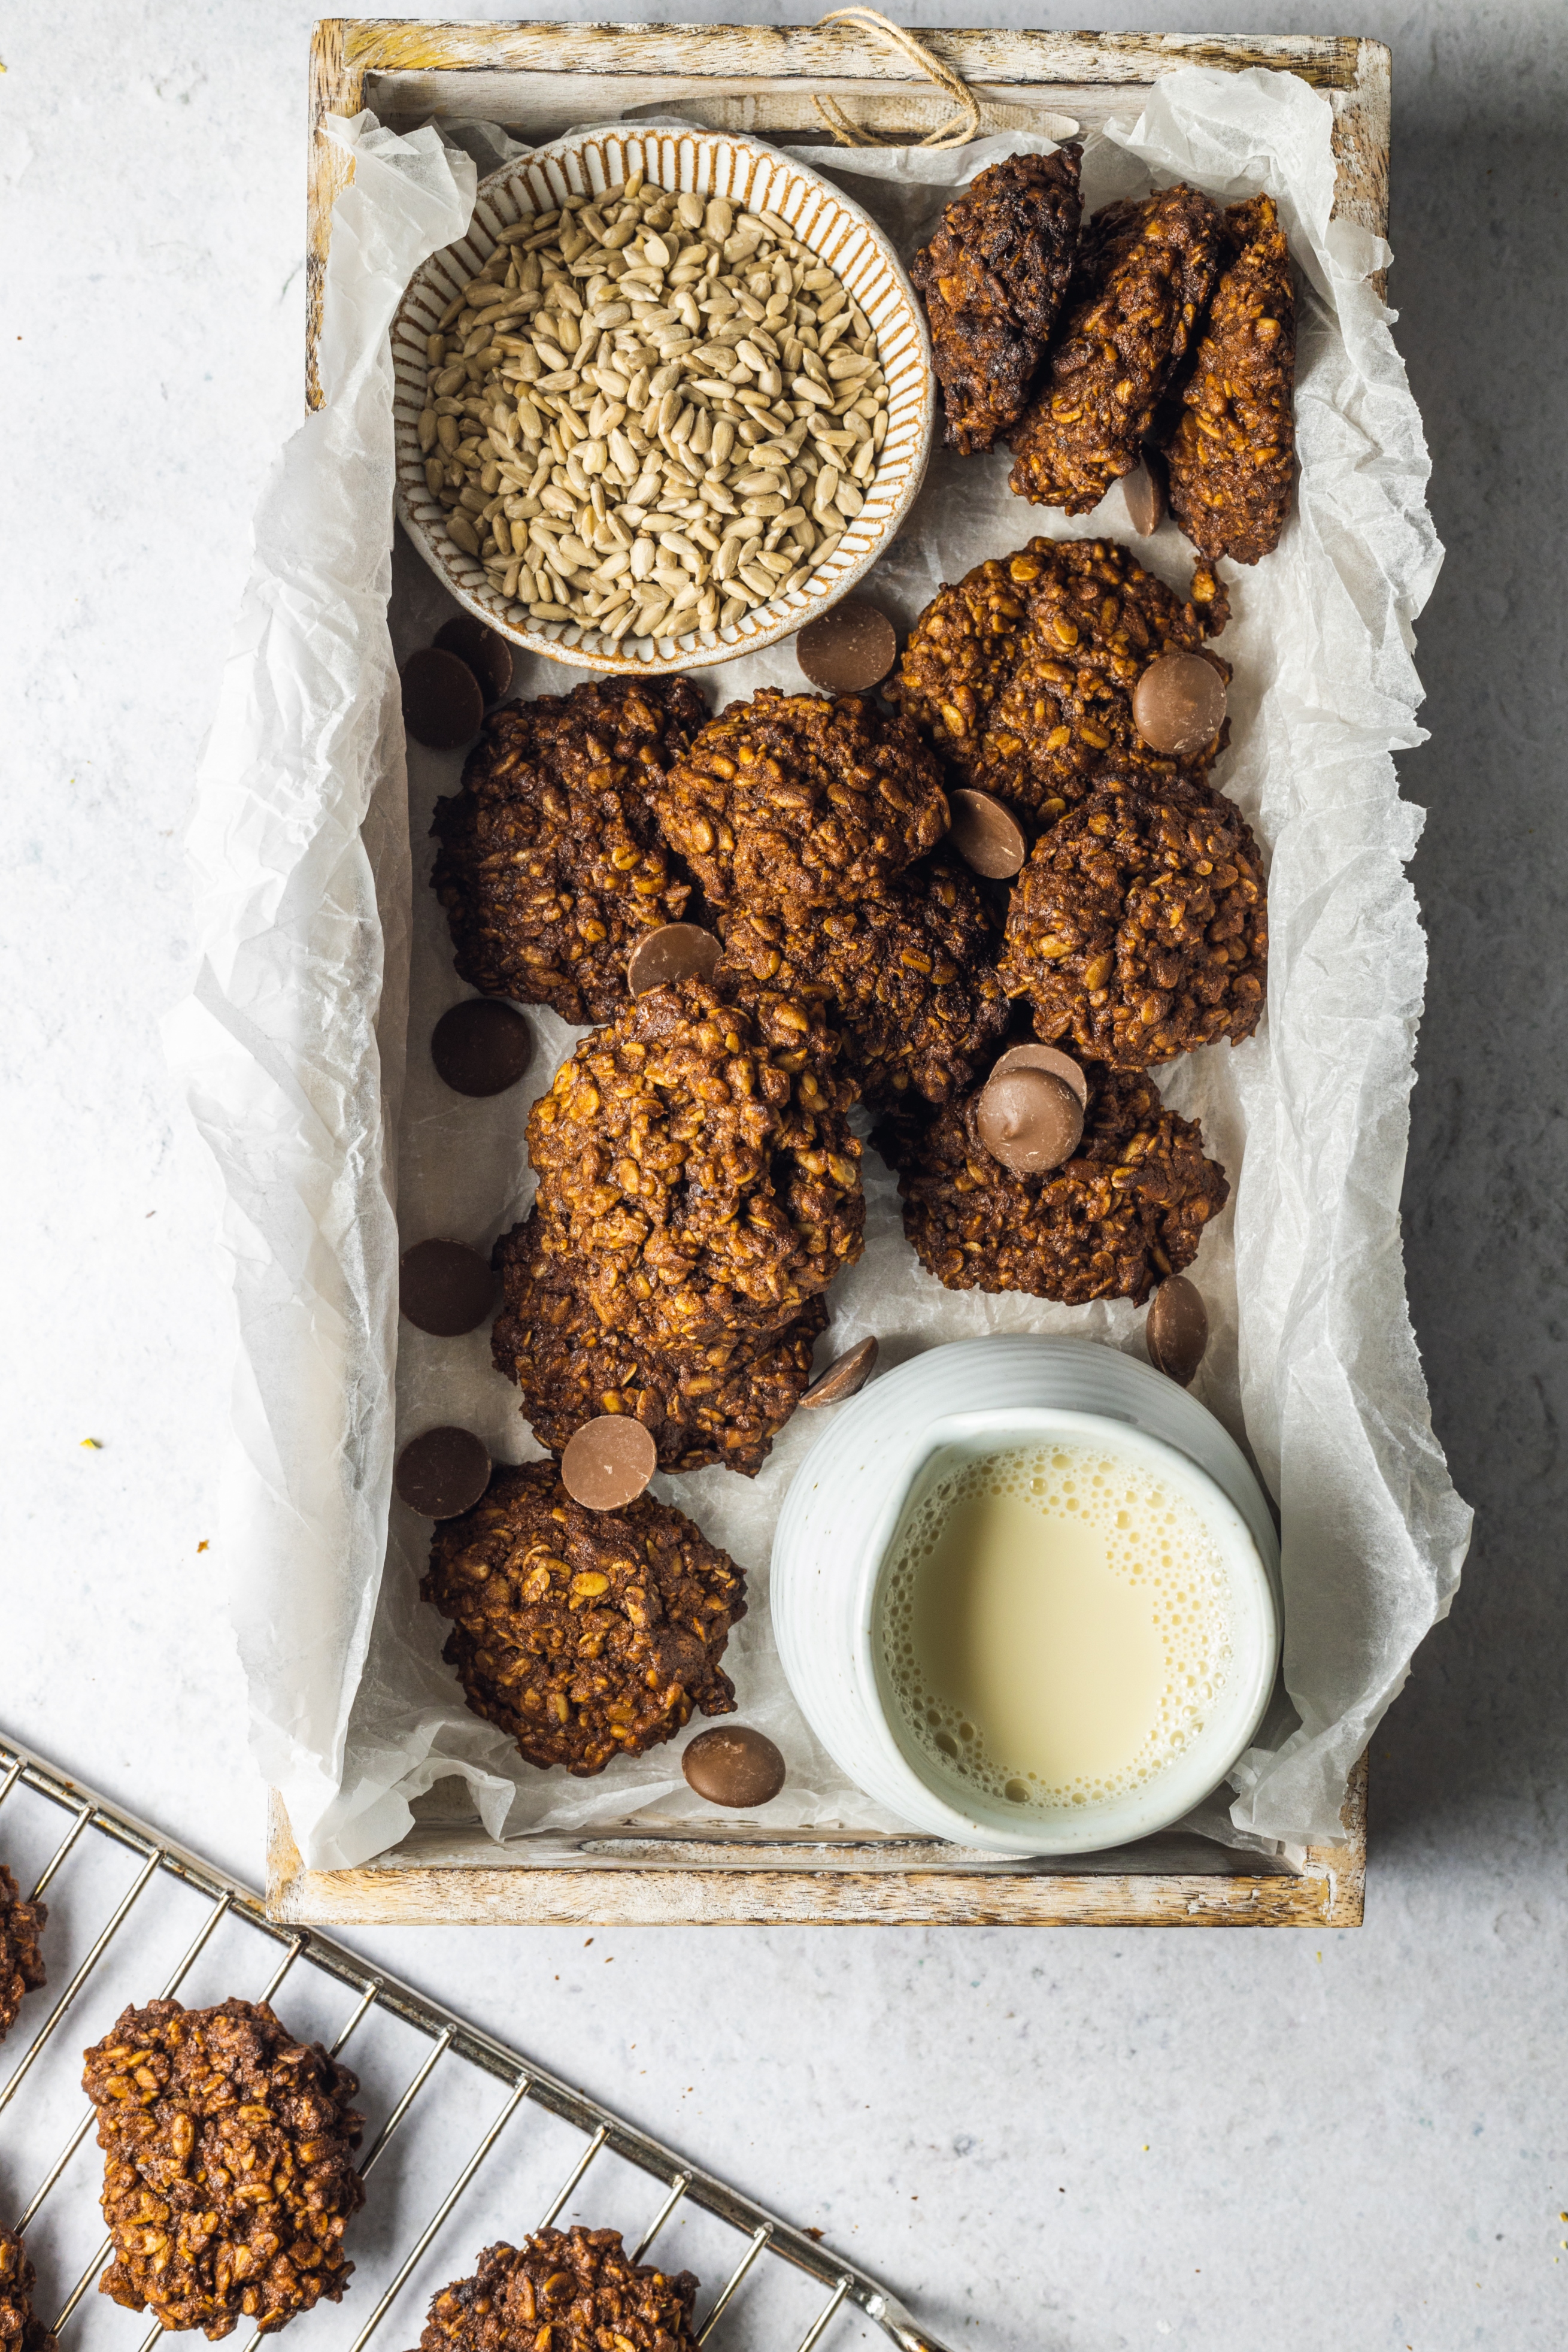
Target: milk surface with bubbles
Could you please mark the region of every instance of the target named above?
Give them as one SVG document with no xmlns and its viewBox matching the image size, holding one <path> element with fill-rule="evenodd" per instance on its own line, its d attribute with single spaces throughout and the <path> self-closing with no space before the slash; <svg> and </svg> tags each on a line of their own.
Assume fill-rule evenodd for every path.
<svg viewBox="0 0 1568 2352">
<path fill-rule="evenodd" d="M 1231 1672 L 1233 1597 L 1225 1559 L 1204 1515 L 1185 1492 L 1147 1466 L 1103 1446 L 1050 1440 L 956 1464 L 914 1500 L 892 1548 L 878 1595 L 874 1633 L 895 1727 L 922 1777 L 960 1807 L 979 1801 L 1046 1814 L 1094 1806 L 1155 1783 L 1201 1732 Z"/>
</svg>

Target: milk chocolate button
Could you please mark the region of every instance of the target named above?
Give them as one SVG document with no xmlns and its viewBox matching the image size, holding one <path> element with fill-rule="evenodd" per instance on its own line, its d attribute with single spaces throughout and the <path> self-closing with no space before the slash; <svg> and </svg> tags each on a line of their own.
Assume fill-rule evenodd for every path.
<svg viewBox="0 0 1568 2352">
<path fill-rule="evenodd" d="M 412 1247 L 402 1255 L 400 1266 L 400 1307 L 402 1314 L 419 1329 L 434 1336 L 455 1337 L 475 1330 L 489 1315 L 497 1283 L 487 1259 L 465 1244 L 433 1238 Z"/>
<path fill-rule="evenodd" d="M 841 601 L 800 631 L 796 639 L 797 660 L 807 678 L 828 693 L 867 691 L 878 686 L 892 669 L 897 656 L 897 638 L 892 623 L 881 610 L 864 599 L 851 597 Z"/>
<path fill-rule="evenodd" d="M 455 1517 L 471 1508 L 486 1492 L 492 1466 L 486 1448 L 477 1436 L 464 1428 L 447 1425 L 431 1429 L 409 1444 L 398 1458 L 393 1477 L 398 1495 L 414 1511 L 434 1520 Z"/>
<path fill-rule="evenodd" d="M 724 952 L 718 938 L 700 926 L 687 923 L 672 923 L 659 927 L 642 938 L 628 961 L 628 985 L 633 997 L 657 987 L 694 977 L 708 978 Z"/>
<path fill-rule="evenodd" d="M 1082 1065 L 1059 1048 L 1026 1041 L 1005 1051 L 993 1066 L 990 1075 L 993 1078 L 1008 1071 L 1021 1067 L 1046 1071 L 1061 1078 L 1074 1091 L 1081 1105 L 1087 1108 L 1088 1080 Z"/>
<path fill-rule="evenodd" d="M 492 999 L 472 998 L 453 1007 L 438 1020 L 431 1039 L 431 1055 L 439 1077 L 457 1093 L 478 1097 L 495 1096 L 516 1084 L 528 1068 L 533 1048 L 532 1034 L 524 1016 L 509 1004 Z"/>
<path fill-rule="evenodd" d="M 872 1335 L 841 1356 L 806 1390 L 800 1402 L 803 1408 L 810 1409 L 835 1404 L 854 1396 L 865 1384 L 873 1370 L 879 1352 L 879 1341 Z"/>
<path fill-rule="evenodd" d="M 971 868 L 987 878 L 1009 878 L 1021 869 L 1028 850 L 1024 836 L 1015 819 L 1001 802 L 984 790 L 955 789 L 948 795 L 951 815 L 950 838 Z"/>
<path fill-rule="evenodd" d="M 407 731 L 416 741 L 429 748 L 445 751 L 460 748 L 478 733 L 484 716 L 484 694 L 474 670 L 454 653 L 434 647 L 416 652 L 403 667 L 401 681 L 402 715 Z"/>
<path fill-rule="evenodd" d="M 560 1473 L 568 1493 L 586 1508 L 598 1511 L 620 1509 L 641 1495 L 657 1465 L 657 1449 L 653 1436 L 642 1423 L 627 1414 L 609 1414 L 590 1421 L 575 1433 L 562 1454 Z"/>
<path fill-rule="evenodd" d="M 1182 756 L 1200 751 L 1217 734 L 1226 715 L 1227 692 L 1224 679 L 1210 662 L 1196 653 L 1172 653 L 1157 657 L 1138 679 L 1133 697 L 1134 721 L 1145 741 L 1161 753 Z"/>
<path fill-rule="evenodd" d="M 1170 1276 L 1160 1285 L 1151 1303 L 1145 1324 L 1145 1344 L 1153 1367 L 1186 1388 L 1193 1381 L 1207 1349 L 1209 1322 L 1202 1296 L 1190 1281 L 1180 1276 Z"/>
<path fill-rule="evenodd" d="M 1141 536 L 1148 537 L 1156 530 L 1163 518 L 1165 503 L 1160 483 L 1145 460 L 1121 479 L 1124 499 L 1133 529 Z"/>
<path fill-rule="evenodd" d="M 497 700 L 507 693 L 513 677 L 513 653 L 509 643 L 498 633 L 471 614 L 460 614 L 448 621 L 436 634 L 434 646 L 456 656 L 474 672 L 487 700 Z"/>
<path fill-rule="evenodd" d="M 1019 1066 L 988 1080 L 977 1101 L 974 1125 L 982 1146 L 1015 1175 L 1034 1175 L 1054 1169 L 1070 1158 L 1082 1138 L 1084 1110 L 1071 1085 L 1054 1073 Z"/>
<path fill-rule="evenodd" d="M 718 1727 L 702 1732 L 682 1752 L 682 1769 L 692 1790 L 708 1802 L 738 1810 L 762 1806 L 778 1795 L 788 1778 L 785 1759 L 775 1743 L 760 1732 L 745 1727 Z"/>
</svg>

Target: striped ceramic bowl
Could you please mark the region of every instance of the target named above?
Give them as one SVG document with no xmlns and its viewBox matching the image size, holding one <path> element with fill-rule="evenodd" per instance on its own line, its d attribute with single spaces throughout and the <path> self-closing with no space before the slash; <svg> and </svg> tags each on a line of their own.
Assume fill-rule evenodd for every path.
<svg viewBox="0 0 1568 2352">
<path fill-rule="evenodd" d="M 791 635 L 839 600 L 868 570 L 895 534 L 923 480 L 932 439 L 936 399 L 929 342 L 920 305 L 888 239 L 865 212 L 817 173 L 762 142 L 733 133 L 618 126 L 575 135 L 533 151 L 482 182 L 467 236 L 426 261 L 411 279 L 392 329 L 397 510 L 409 536 L 459 603 L 515 643 L 538 655 L 596 671 L 664 672 L 727 661 Z M 781 216 L 802 246 L 840 278 L 871 324 L 889 395 L 886 434 L 860 509 L 825 562 L 801 583 L 715 629 L 612 641 L 587 623 L 536 617 L 451 536 L 446 511 L 428 488 L 418 420 L 427 400 L 427 341 L 467 282 L 481 271 L 504 231 L 576 195 L 594 195 L 622 183 L 639 166 L 646 181 L 673 192 L 725 196 L 735 207 Z"/>
</svg>

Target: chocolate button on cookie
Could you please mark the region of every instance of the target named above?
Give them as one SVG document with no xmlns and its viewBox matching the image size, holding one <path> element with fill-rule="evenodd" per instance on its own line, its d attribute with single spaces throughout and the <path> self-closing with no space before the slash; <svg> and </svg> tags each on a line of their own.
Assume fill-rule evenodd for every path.
<svg viewBox="0 0 1568 2352">
<path fill-rule="evenodd" d="M 1199 751 L 1217 736 L 1226 716 L 1227 692 L 1224 677 L 1202 654 L 1175 653 L 1161 656 L 1140 677 L 1133 699 L 1134 719 L 1144 740 L 1158 751 L 1182 758 Z"/>
<path fill-rule="evenodd" d="M 1009 879 L 1020 869 L 1028 851 L 1023 831 L 1003 803 L 989 793 L 965 788 L 949 793 L 952 822 L 949 839 L 973 870 L 989 879 Z"/>
<path fill-rule="evenodd" d="M 622 1414 L 600 1415 L 580 1426 L 563 1450 L 560 1467 L 561 1482 L 574 1500 L 589 1509 L 599 1512 L 620 1509 L 642 1494 L 657 1466 L 657 1447 L 652 1435 L 640 1423 Z"/>
<path fill-rule="evenodd" d="M 627 978 L 631 994 L 635 998 L 650 990 L 693 977 L 710 979 L 723 953 L 722 942 L 713 933 L 695 924 L 671 923 L 645 934 L 633 950 L 628 963 Z"/>
</svg>

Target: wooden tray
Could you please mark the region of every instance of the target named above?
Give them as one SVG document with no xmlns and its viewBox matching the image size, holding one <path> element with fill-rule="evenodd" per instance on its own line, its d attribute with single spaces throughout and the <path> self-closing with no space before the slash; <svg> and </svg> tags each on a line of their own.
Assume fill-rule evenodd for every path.
<svg viewBox="0 0 1568 2352">
<path fill-rule="evenodd" d="M 1165 1836 L 1071 1866 L 995 1861 L 918 1837 L 684 1836 L 522 1840 L 499 1849 L 476 1822 L 422 1820 L 399 1847 L 354 1871 L 313 1872 L 303 1865 L 280 1799 L 272 1798 L 267 1910 L 287 1923 L 852 1923 L 1354 1927 L 1362 1923 L 1365 1855 L 1365 1759 L 1347 1790 L 1343 1841 L 1267 1862 L 1189 1837 Z M 317 25 L 311 50 L 307 386 L 317 403 L 316 354 L 333 205 L 350 169 L 321 131 L 322 117 L 368 109 L 401 129 L 432 118 L 493 120 L 536 143 L 622 108 L 670 110 L 705 125 L 831 145 L 812 94 L 833 96 L 854 121 L 882 134 L 923 135 L 949 116 L 949 100 L 875 37 L 851 26 L 478 25 L 333 19 Z M 1390 54 L 1380 43 L 1339 35 L 1219 37 L 921 28 L 920 37 L 977 91 L 988 129 L 1031 128 L 1046 115 L 1071 114 L 1087 130 L 1130 108 L 1161 75 L 1188 65 L 1291 71 L 1329 95 L 1335 119 L 1339 210 L 1383 236 L 1386 224 Z"/>
</svg>

